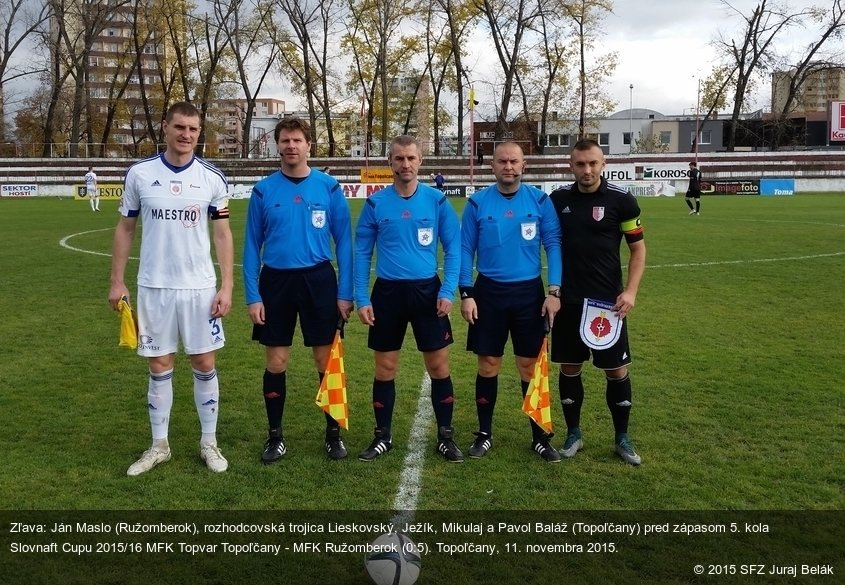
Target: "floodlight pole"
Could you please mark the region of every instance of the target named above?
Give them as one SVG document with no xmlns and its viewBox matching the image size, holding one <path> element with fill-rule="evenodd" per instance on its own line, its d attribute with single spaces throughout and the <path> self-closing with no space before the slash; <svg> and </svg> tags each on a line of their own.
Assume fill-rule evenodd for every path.
<svg viewBox="0 0 845 585">
<path fill-rule="evenodd" d="M 700 78 L 699 76 L 697 86 L 697 94 L 696 113 L 695 122 L 694 145 L 694 159 L 697 168 L 698 159 L 699 139 L 700 131 L 699 127 L 700 109 L 700 97 L 701 87 Z"/>
<path fill-rule="evenodd" d="M 474 186 L 474 167 L 476 152 L 476 147 L 474 135 L 474 120 L 475 98 L 474 87 L 470 84 L 469 92 L 468 109 L 469 107 L 470 127 L 469 158 L 469 178 L 470 186 Z"/>
<path fill-rule="evenodd" d="M 631 83 L 629 86 L 630 93 L 629 100 L 629 155 L 632 154 L 633 148 L 633 91 L 634 85 Z"/>
</svg>

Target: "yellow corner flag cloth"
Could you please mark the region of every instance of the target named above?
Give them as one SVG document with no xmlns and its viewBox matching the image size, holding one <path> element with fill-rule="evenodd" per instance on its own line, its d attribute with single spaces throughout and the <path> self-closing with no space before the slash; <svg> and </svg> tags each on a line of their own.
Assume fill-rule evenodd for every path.
<svg viewBox="0 0 845 585">
<path fill-rule="evenodd" d="M 541 427 L 550 434 L 553 428 L 551 417 L 549 382 L 549 362 L 547 352 L 548 338 L 544 338 L 540 353 L 534 367 L 534 372 L 523 402 L 522 410 Z"/>
<path fill-rule="evenodd" d="M 137 349 L 138 343 L 138 331 L 136 318 L 127 297 L 123 297 L 118 304 L 118 311 L 120 319 L 120 326 L 119 347 L 124 347 L 132 349 Z"/>
<path fill-rule="evenodd" d="M 328 414 L 338 422 L 344 429 L 348 430 L 348 415 L 347 384 L 344 363 L 344 350 L 342 341 L 338 330 L 331 347 L 330 355 L 326 370 L 315 399 L 316 405 L 324 412 Z"/>
</svg>

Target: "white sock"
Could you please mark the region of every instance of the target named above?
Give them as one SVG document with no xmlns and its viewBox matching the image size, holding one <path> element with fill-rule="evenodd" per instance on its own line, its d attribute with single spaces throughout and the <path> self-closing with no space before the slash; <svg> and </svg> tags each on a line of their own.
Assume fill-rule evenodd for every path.
<svg viewBox="0 0 845 585">
<path fill-rule="evenodd" d="M 201 428 L 203 435 L 214 435 L 216 431 L 218 416 L 219 400 L 219 384 L 216 369 L 213 369 L 209 372 L 201 372 L 193 369 L 194 381 L 194 395 L 196 408 L 201 424 Z"/>
<path fill-rule="evenodd" d="M 172 383 L 173 369 L 157 374 L 150 372 L 148 386 L 148 410 L 151 426 L 154 445 L 159 441 L 167 442 L 169 426 L 169 419 L 173 402 L 173 388 Z"/>
</svg>

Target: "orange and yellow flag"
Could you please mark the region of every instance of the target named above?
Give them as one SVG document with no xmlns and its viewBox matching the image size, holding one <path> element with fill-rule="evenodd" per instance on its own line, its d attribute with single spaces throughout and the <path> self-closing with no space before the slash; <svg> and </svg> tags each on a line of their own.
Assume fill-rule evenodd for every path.
<svg viewBox="0 0 845 585">
<path fill-rule="evenodd" d="M 348 430 L 348 415 L 347 384 L 344 363 L 344 349 L 339 329 L 338 329 L 331 347 L 329 359 L 324 376 L 317 393 L 315 400 L 317 406 L 324 412 L 328 414 L 338 422 L 344 429 Z"/>
<path fill-rule="evenodd" d="M 534 372 L 527 392 L 523 402 L 522 410 L 541 427 L 550 434 L 553 429 L 551 417 L 549 382 L 549 362 L 547 353 L 548 343 L 548 338 L 544 338 L 541 349 L 534 367 Z"/>
</svg>

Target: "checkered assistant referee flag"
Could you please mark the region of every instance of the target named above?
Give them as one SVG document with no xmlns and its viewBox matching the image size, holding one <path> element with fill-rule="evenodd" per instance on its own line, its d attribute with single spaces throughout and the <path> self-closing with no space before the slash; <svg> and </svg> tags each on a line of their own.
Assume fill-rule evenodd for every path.
<svg viewBox="0 0 845 585">
<path fill-rule="evenodd" d="M 522 410 L 541 427 L 550 434 L 553 429 L 551 418 L 549 382 L 549 363 L 547 351 L 549 338 L 545 337 L 542 344 L 541 349 L 534 367 L 534 372 L 522 405 Z"/>
<path fill-rule="evenodd" d="M 341 334 L 341 329 L 338 329 L 331 347 L 329 359 L 326 370 L 315 399 L 316 404 L 319 408 L 337 421 L 344 429 L 348 430 L 348 415 L 347 384 L 344 363 L 344 349 Z"/>
</svg>

